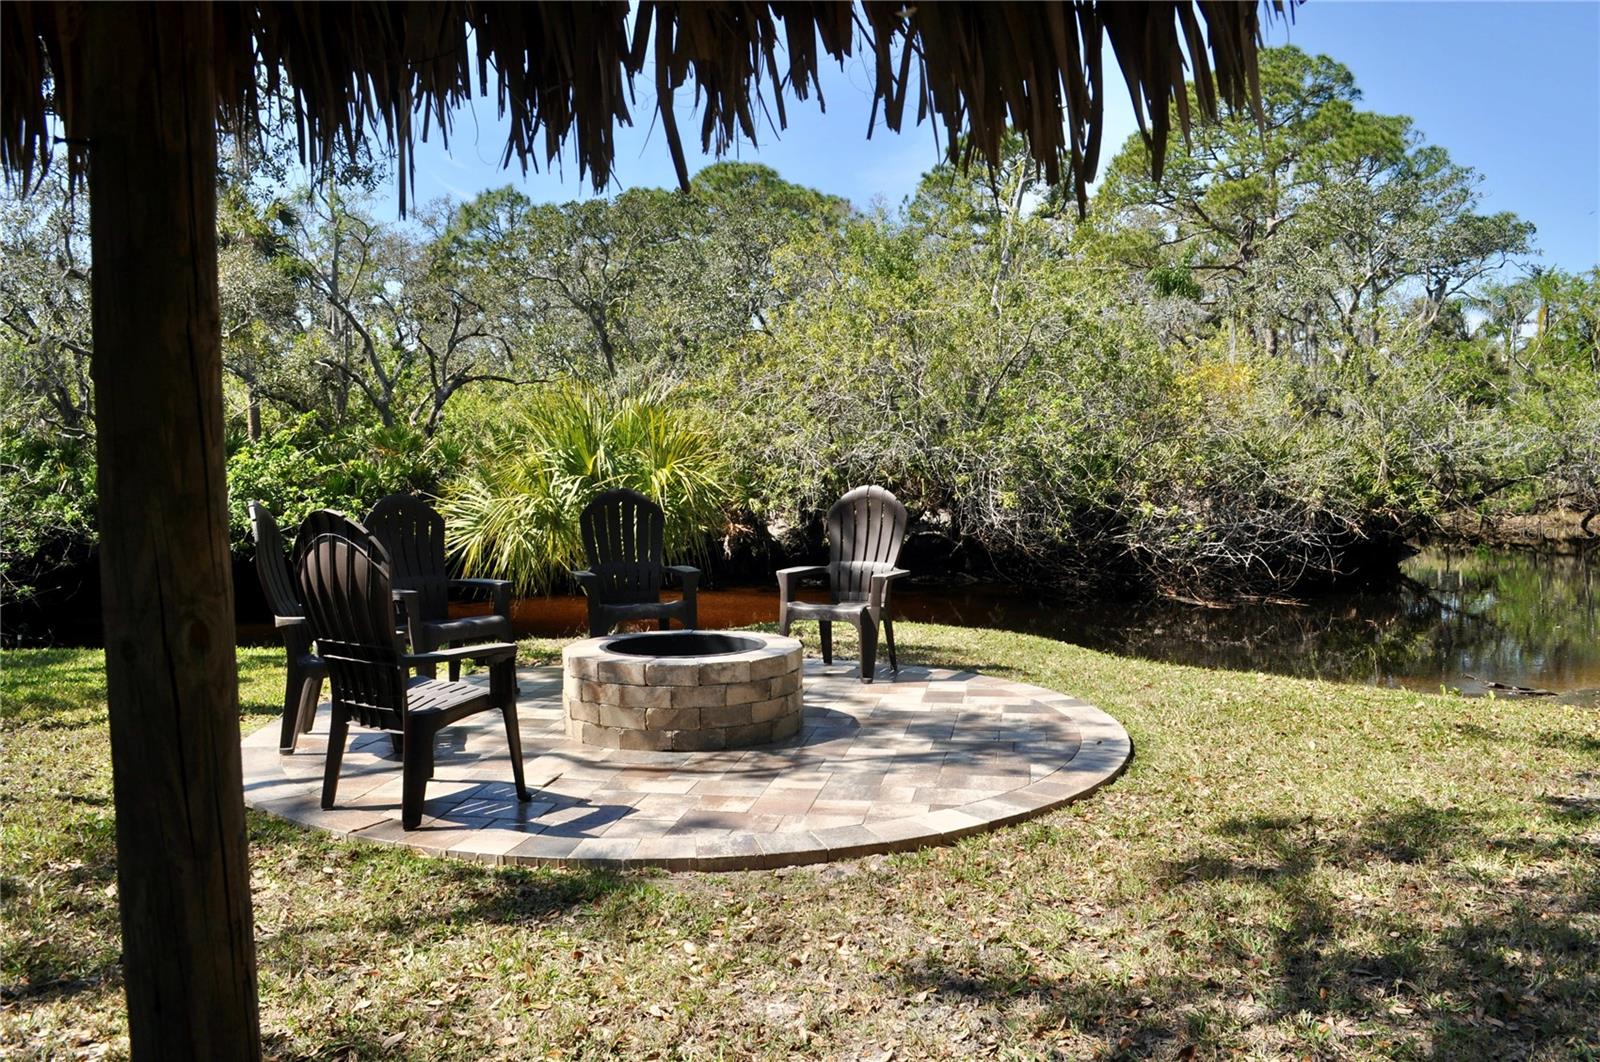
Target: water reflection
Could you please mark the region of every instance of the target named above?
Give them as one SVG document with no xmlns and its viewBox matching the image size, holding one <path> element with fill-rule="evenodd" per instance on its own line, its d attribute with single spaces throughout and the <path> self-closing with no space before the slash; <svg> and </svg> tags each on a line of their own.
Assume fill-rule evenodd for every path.
<svg viewBox="0 0 1600 1062">
<path fill-rule="evenodd" d="M 1447 687 L 1478 695 L 1493 683 L 1550 690 L 1572 698 L 1600 704 L 1600 567 L 1592 556 L 1559 556 L 1506 550 L 1427 548 L 1405 561 L 1389 586 L 1323 597 L 1300 605 L 1272 604 L 1208 608 L 1166 601 L 1118 602 L 1064 605 L 991 585 L 954 590 L 908 588 L 896 594 L 896 614 L 910 620 L 995 628 L 1037 634 L 1104 651 L 1176 663 L 1431 690 Z M 776 619 L 776 590 L 746 589 L 708 591 L 701 595 L 700 620 L 705 627 L 735 626 Z M 575 634 L 584 628 L 580 598 L 519 600 L 513 617 L 524 634 Z"/>
</svg>

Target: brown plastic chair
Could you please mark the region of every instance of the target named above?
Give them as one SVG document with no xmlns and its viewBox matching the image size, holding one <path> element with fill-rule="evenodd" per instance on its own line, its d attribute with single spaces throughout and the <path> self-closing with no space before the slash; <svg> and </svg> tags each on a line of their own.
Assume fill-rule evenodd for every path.
<svg viewBox="0 0 1600 1062">
<path fill-rule="evenodd" d="M 312 728 L 323 682 L 327 674 L 325 663 L 311 651 L 311 640 L 279 528 L 272 513 L 261 502 L 251 501 L 248 506 L 253 538 L 256 546 L 255 567 L 262 590 L 274 615 L 274 624 L 282 637 L 287 657 L 283 715 L 280 739 L 280 752 L 293 753 L 299 734 L 309 732 Z"/>
<path fill-rule="evenodd" d="M 860 679 L 867 684 L 874 680 L 879 621 L 883 628 L 892 672 L 898 673 L 890 611 L 890 594 L 894 580 L 908 573 L 896 565 L 908 524 L 907 511 L 888 490 L 875 486 L 860 486 L 845 494 L 828 513 L 826 521 L 830 560 L 826 566 L 796 566 L 777 571 L 780 592 L 779 631 L 787 637 L 793 620 L 818 620 L 824 663 L 832 663 L 832 622 L 850 622 L 859 632 L 861 646 Z M 802 578 L 825 574 L 830 592 L 830 603 L 809 603 L 795 600 Z"/>
<path fill-rule="evenodd" d="M 379 501 L 367 518 L 366 527 L 382 543 L 390 559 L 394 589 L 417 592 L 418 612 L 408 611 L 405 618 L 413 653 L 426 655 L 441 647 L 465 643 L 512 641 L 510 614 L 511 583 L 501 579 L 450 579 L 446 563 L 445 526 L 442 516 L 420 497 L 396 493 Z M 466 590 L 492 595 L 493 614 L 450 619 L 448 602 L 452 591 Z M 449 661 L 449 678 L 453 681 L 459 678 L 459 660 Z M 419 672 L 433 678 L 436 674 L 433 664 L 419 666 Z"/>
<path fill-rule="evenodd" d="M 435 738 L 443 728 L 483 711 L 499 709 L 504 720 L 518 798 L 528 801 L 515 701 L 515 644 L 495 643 L 408 654 L 395 630 L 395 602 L 397 597 L 413 608 L 418 591 L 393 591 L 385 549 L 363 526 L 327 510 L 313 513 L 302 526 L 295 550 L 299 586 L 309 625 L 332 682 L 332 711 L 321 803 L 325 810 L 334 806 L 339 773 L 350 723 L 398 735 L 402 757 L 402 826 L 409 831 L 420 824 L 427 780 L 432 776 Z M 490 687 L 407 674 L 410 668 L 445 663 L 458 664 L 463 658 L 490 664 Z"/>
<path fill-rule="evenodd" d="M 607 635 L 619 622 L 658 619 L 660 628 L 666 630 L 672 617 L 691 630 L 697 626 L 697 589 L 700 571 L 694 567 L 664 565 L 664 512 L 646 496 L 628 489 L 611 489 L 600 494 L 580 513 L 580 527 L 589 568 L 571 573 L 586 594 L 590 637 Z M 660 593 L 668 573 L 674 574 L 682 589 L 681 601 L 660 601 Z"/>
</svg>

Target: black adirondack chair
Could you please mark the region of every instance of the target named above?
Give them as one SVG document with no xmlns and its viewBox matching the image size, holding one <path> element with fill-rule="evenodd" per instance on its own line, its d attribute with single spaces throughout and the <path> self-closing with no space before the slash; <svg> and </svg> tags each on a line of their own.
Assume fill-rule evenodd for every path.
<svg viewBox="0 0 1600 1062">
<path fill-rule="evenodd" d="M 281 727 L 280 752 L 293 753 L 299 734 L 311 731 L 327 668 L 323 661 L 312 652 L 311 639 L 279 528 L 273 515 L 261 502 L 251 501 L 248 506 L 253 538 L 256 546 L 255 568 L 263 592 L 274 615 L 274 623 L 283 640 L 287 659 L 283 717 Z"/>
<path fill-rule="evenodd" d="M 418 609 L 408 609 L 405 620 L 414 653 L 426 655 L 438 648 L 467 643 L 512 640 L 510 613 L 511 583 L 501 579 L 450 579 L 446 563 L 444 520 L 426 501 L 411 495 L 393 494 L 379 501 L 367 518 L 366 527 L 383 544 L 389 556 L 394 589 L 416 591 Z M 450 619 L 449 608 L 450 591 L 464 591 L 492 596 L 493 613 Z M 448 665 L 450 680 L 459 679 L 460 661 L 452 658 Z M 433 664 L 422 664 L 418 670 L 429 677 L 437 675 Z"/>
<path fill-rule="evenodd" d="M 879 622 L 883 628 L 892 672 L 898 673 L 889 600 L 893 582 L 908 572 L 896 566 L 908 524 L 907 511 L 887 489 L 864 485 L 848 492 L 829 511 L 826 521 L 830 560 L 826 566 L 796 566 L 777 571 L 780 593 L 779 628 L 787 636 L 793 621 L 818 620 L 824 662 L 832 663 L 832 622 L 849 622 L 858 629 L 861 646 L 861 680 L 867 684 L 874 680 Z M 830 603 L 809 603 L 795 600 L 802 578 L 825 575 L 830 592 Z"/>
<path fill-rule="evenodd" d="M 295 550 L 299 587 L 310 628 L 332 681 L 332 712 L 321 804 L 325 810 L 334 806 L 340 768 L 350 723 L 398 735 L 403 762 L 402 827 L 409 830 L 420 824 L 427 780 L 432 776 L 435 738 L 442 729 L 472 715 L 497 708 L 503 715 L 518 798 L 528 801 L 515 701 L 515 645 L 507 641 L 408 654 L 395 628 L 396 598 L 413 608 L 418 590 L 393 591 L 385 549 L 363 526 L 332 512 L 313 513 L 302 526 Z M 411 668 L 457 662 L 464 658 L 490 665 L 490 687 L 407 674 Z"/>
<path fill-rule="evenodd" d="M 664 511 L 652 501 L 636 491 L 615 488 L 601 493 L 580 513 L 580 527 L 589 568 L 571 573 L 586 594 L 590 636 L 607 635 L 619 622 L 656 619 L 661 629 L 667 629 L 671 618 L 677 618 L 684 628 L 696 628 L 699 569 L 687 566 L 667 566 L 664 562 Z M 661 601 L 659 595 L 669 572 L 683 589 L 681 601 Z"/>
</svg>

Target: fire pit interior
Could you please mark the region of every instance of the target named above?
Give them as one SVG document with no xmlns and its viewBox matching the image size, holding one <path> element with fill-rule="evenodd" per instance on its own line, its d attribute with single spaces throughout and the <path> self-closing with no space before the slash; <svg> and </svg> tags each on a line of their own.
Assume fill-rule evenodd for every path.
<svg viewBox="0 0 1600 1062">
<path fill-rule="evenodd" d="M 564 649 L 564 697 L 568 736 L 590 745 L 631 750 L 699 751 L 756 746 L 787 738 L 799 732 L 802 709 L 802 648 L 796 639 L 752 632 L 736 634 L 672 631 L 586 639 Z"/>
<path fill-rule="evenodd" d="M 614 638 L 605 645 L 609 651 L 635 656 L 679 658 L 683 657 L 718 656 L 761 649 L 765 644 L 759 639 L 726 634 L 691 631 L 651 633 Z"/>
</svg>

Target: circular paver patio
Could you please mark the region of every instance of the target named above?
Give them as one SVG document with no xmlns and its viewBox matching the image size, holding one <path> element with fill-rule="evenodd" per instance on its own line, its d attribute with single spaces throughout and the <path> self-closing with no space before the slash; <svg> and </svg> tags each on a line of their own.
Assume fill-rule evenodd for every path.
<svg viewBox="0 0 1600 1062">
<path fill-rule="evenodd" d="M 566 738 L 560 668 L 521 669 L 519 709 L 531 803 L 516 801 L 500 714 L 488 712 L 442 732 L 421 828 L 407 832 L 400 825 L 400 766 L 386 734 L 353 730 L 333 811 L 318 807 L 327 728 L 326 709 L 293 755 L 279 755 L 275 721 L 243 739 L 245 798 L 251 807 L 341 836 L 402 845 L 430 853 L 497 863 L 572 863 L 713 870 L 769 868 L 924 847 L 1025 819 L 1084 796 L 1120 773 L 1133 752 L 1126 730 L 1105 712 L 1065 694 L 967 672 L 907 667 L 893 680 L 861 685 L 853 664 L 806 661 L 803 727 L 797 736 L 764 748 L 692 753 L 627 751 L 592 747 Z"/>
</svg>

